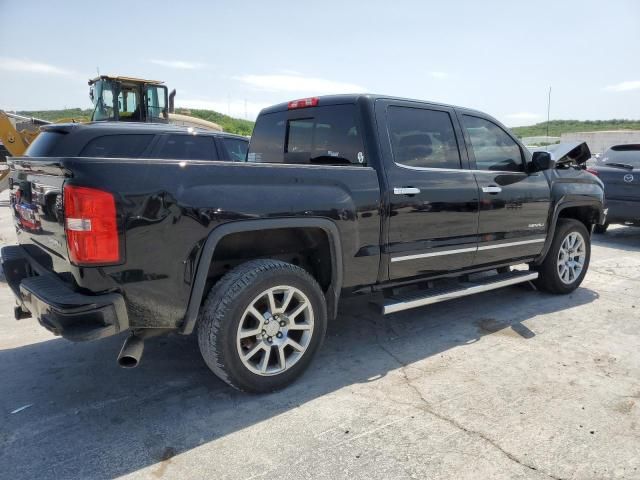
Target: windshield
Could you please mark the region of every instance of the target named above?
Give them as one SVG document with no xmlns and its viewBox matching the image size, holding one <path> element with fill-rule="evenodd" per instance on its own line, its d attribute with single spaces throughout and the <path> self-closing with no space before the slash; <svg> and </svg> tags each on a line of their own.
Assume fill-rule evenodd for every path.
<svg viewBox="0 0 640 480">
<path fill-rule="evenodd" d="M 111 82 L 107 80 L 99 80 L 94 84 L 92 94 L 92 101 L 94 105 L 94 109 L 91 118 L 92 121 L 110 120 L 114 120 L 114 111 L 113 107 L 114 103 L 114 97 L 113 86 Z"/>
<path fill-rule="evenodd" d="M 617 164 L 628 165 L 634 168 L 640 168 L 640 145 L 618 145 L 610 148 L 598 159 L 597 164 L 605 167 L 608 164 Z"/>
</svg>

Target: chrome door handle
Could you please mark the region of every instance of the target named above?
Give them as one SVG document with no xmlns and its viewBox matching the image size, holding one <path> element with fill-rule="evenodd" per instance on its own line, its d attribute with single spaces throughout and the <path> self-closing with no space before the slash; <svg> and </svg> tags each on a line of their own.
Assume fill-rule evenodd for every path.
<svg viewBox="0 0 640 480">
<path fill-rule="evenodd" d="M 396 195 L 413 195 L 418 194 L 422 191 L 418 188 L 410 187 L 395 187 L 392 192 Z"/>
<path fill-rule="evenodd" d="M 487 187 L 482 187 L 482 190 L 484 193 L 495 194 L 502 192 L 502 188 L 498 186 L 485 186 Z"/>
</svg>

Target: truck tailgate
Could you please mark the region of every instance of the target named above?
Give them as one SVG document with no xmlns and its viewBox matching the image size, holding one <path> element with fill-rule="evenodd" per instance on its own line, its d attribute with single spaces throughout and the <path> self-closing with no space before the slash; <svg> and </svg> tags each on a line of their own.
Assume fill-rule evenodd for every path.
<svg viewBox="0 0 640 480">
<path fill-rule="evenodd" d="M 37 158 L 18 158 L 9 160 L 11 169 L 10 180 L 10 206 L 17 232 L 18 241 L 22 245 L 36 257 L 43 257 L 51 261 L 51 267 L 60 261 L 68 262 L 68 255 L 65 236 L 62 202 L 62 187 L 67 175 L 65 171 L 55 159 Z"/>
</svg>

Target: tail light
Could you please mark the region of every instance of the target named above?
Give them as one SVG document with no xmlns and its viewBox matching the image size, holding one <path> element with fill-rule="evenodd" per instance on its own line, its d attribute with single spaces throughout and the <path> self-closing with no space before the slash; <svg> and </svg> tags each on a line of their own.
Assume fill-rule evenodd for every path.
<svg viewBox="0 0 640 480">
<path fill-rule="evenodd" d="M 290 110 L 317 106 L 319 102 L 319 97 L 309 97 L 311 98 L 306 98 L 292 101 L 288 102 L 288 109 Z"/>
<path fill-rule="evenodd" d="M 116 215 L 115 200 L 111 193 L 96 189 L 69 185 L 64 186 L 64 211 L 66 224 L 67 243 L 71 262 L 77 265 L 111 264 L 120 262 L 120 249 Z"/>
<path fill-rule="evenodd" d="M 588 172 L 596 176 L 600 175 L 599 174 L 597 170 L 591 167 L 587 167 L 586 170 Z"/>
</svg>

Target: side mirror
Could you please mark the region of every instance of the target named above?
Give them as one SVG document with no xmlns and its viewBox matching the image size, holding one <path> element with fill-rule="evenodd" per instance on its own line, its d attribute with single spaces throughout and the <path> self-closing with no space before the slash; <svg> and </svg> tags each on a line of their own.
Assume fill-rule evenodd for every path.
<svg viewBox="0 0 640 480">
<path fill-rule="evenodd" d="M 547 170 L 555 168 L 555 162 L 552 158 L 551 153 L 544 151 L 537 151 L 532 154 L 531 172 L 537 172 Z"/>
</svg>

